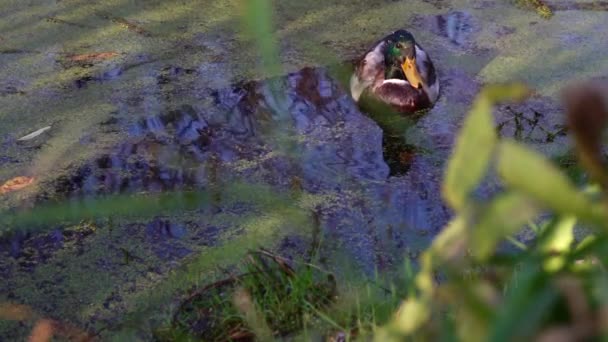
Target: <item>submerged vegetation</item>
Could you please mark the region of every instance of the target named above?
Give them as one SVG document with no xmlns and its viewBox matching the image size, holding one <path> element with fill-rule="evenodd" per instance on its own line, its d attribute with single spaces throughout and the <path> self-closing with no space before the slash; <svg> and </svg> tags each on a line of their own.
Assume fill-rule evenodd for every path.
<svg viewBox="0 0 608 342">
<path fill-rule="evenodd" d="M 549 6 L 544 2 L 546 1 L 538 0 L 516 0 L 517 4 L 524 7 L 528 7 L 533 9 L 542 17 L 546 19 L 548 19 L 552 17 L 553 16 L 553 12 Z"/>
</svg>

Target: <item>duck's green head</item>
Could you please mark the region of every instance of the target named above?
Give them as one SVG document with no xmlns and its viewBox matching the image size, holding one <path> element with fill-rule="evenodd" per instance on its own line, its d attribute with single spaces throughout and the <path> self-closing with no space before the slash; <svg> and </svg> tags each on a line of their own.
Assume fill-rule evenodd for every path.
<svg viewBox="0 0 608 342">
<path fill-rule="evenodd" d="M 401 68 L 408 82 L 416 88 L 420 88 L 422 85 L 422 77 L 421 77 L 416 64 L 416 43 L 412 34 L 405 30 L 398 30 L 386 38 L 386 46 L 384 52 L 385 63 L 388 70 L 396 67 Z"/>
</svg>

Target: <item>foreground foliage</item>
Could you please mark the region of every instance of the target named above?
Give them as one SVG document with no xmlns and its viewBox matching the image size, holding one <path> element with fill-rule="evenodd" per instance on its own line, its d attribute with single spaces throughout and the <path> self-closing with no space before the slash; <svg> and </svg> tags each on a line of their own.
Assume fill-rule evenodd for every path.
<svg viewBox="0 0 608 342">
<path fill-rule="evenodd" d="M 301 330 L 304 324 L 303 318 L 325 308 L 334 300 L 336 293 L 336 284 L 333 275 L 309 264 L 304 264 L 296 270 L 290 261 L 263 249 L 247 254 L 242 267 L 225 279 L 194 290 L 184 299 L 175 312 L 170 325 L 158 330 L 156 334 L 158 339 L 169 341 L 180 339 L 201 339 L 206 341 L 247 340 L 257 337 L 265 340 Z"/>
<path fill-rule="evenodd" d="M 392 320 L 376 333 L 377 341 L 398 340 L 405 336 L 415 336 L 433 340 L 440 337 L 468 341 L 487 340 L 498 341 L 530 339 L 551 340 L 558 337 L 567 340 L 581 340 L 605 336 L 608 298 L 603 292 L 608 280 L 604 264 L 608 255 L 608 209 L 604 193 L 599 187 L 588 186 L 581 190 L 561 171 L 541 155 L 512 140 L 498 140 L 495 134 L 491 111 L 492 102 L 522 98 L 527 91 L 521 85 L 487 87 L 479 96 L 465 122 L 447 169 L 443 188 L 446 200 L 455 212 L 455 216 L 421 257 L 420 270 L 415 276 L 416 294 L 406 298 Z M 600 133 L 608 115 L 601 102 L 602 90 L 594 85 L 580 85 L 566 92 L 566 104 L 571 131 L 576 139 L 580 159 L 597 181 L 602 182 L 605 176 L 600 150 Z M 504 190 L 489 200 L 482 201 L 475 198 L 474 191 L 489 170 L 495 171 L 504 185 Z M 525 245 L 513 238 L 526 225 L 535 238 Z M 500 246 L 508 240 L 522 250 L 517 253 L 508 253 Z M 593 228 L 590 232 L 582 232 L 577 222 Z"/>
<path fill-rule="evenodd" d="M 241 274 L 195 291 L 176 311 L 171 327 L 164 331 L 164 338 L 171 340 L 193 334 L 205 340 L 264 340 L 288 337 L 297 340 L 309 339 L 400 341 L 408 337 L 418 340 L 450 339 L 463 341 L 552 339 L 579 340 L 604 337 L 608 299 L 603 290 L 608 283 L 604 263 L 608 256 L 607 208 L 603 194 L 598 186 L 585 186 L 582 191 L 556 166 L 539 154 L 514 141 L 497 139 L 491 109 L 496 102 L 524 100 L 529 91 L 521 85 L 487 86 L 478 97 L 465 121 L 447 168 L 443 188 L 445 200 L 455 212 L 455 216 L 418 260 L 418 270 L 414 272 L 408 261 L 404 273 L 388 281 L 377 278 L 366 284 L 342 281 L 309 265 L 293 269 L 286 260 L 266 251 L 251 254 Z M 576 138 L 580 158 L 600 183 L 604 178 L 602 160 L 596 156 L 601 135 L 585 124 L 592 120 L 596 131 L 601 129 L 607 112 L 595 100 L 602 95 L 593 85 L 584 85 L 582 91 L 566 99 L 571 131 Z M 486 200 L 476 199 L 475 191 L 490 170 L 496 173 L 504 185 L 503 191 Z M 534 237 L 524 244 L 513 237 L 523 229 Z M 589 102 L 598 106 L 588 109 Z"/>
</svg>

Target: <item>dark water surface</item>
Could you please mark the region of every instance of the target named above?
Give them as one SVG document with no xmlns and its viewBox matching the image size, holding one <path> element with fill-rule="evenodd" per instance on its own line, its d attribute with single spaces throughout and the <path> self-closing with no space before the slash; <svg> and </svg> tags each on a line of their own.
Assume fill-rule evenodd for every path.
<svg viewBox="0 0 608 342">
<path fill-rule="evenodd" d="M 440 195 L 442 172 L 461 122 L 482 84 L 522 79 L 536 88 L 539 93 L 524 104 L 499 106 L 495 111 L 498 134 L 527 142 L 551 157 L 567 155 L 569 147 L 556 94 L 567 80 L 607 76 L 605 11 L 578 2 L 558 2 L 556 15 L 549 22 L 514 6 L 484 1 L 382 1 L 347 3 L 338 1 L 276 4 L 276 32 L 285 72 L 275 76 L 259 73 L 257 51 L 241 30 L 237 1 L 187 1 L 183 3 L 111 1 L 98 5 L 66 0 L 28 4 L 11 0 L 1 9 L 0 38 L 0 182 L 22 174 L 36 178 L 35 185 L 0 197 L 0 209 L 20 210 L 53 202 L 93 200 L 110 196 L 151 196 L 192 191 L 209 195 L 205 204 L 186 210 L 168 210 L 26 226 L 16 232 L 2 226 L 0 246 L 0 302 L 26 303 L 42 314 L 70 322 L 108 337 L 128 330 L 123 318 L 155 308 L 146 315 L 165 317 L 177 290 L 222 277 L 217 267 L 231 267 L 250 249 L 263 246 L 289 257 L 306 258 L 313 254 L 318 262 L 339 273 L 373 274 L 375 270 L 391 271 L 406 258 L 415 259 L 451 216 Z M 345 86 L 351 60 L 386 32 L 403 27 L 411 30 L 436 63 L 442 87 L 440 100 L 430 111 L 415 119 L 362 110 L 351 99 Z M 18 339 L 29 331 L 28 324 L 0 321 L 0 340 Z M 499 186 L 490 180 L 480 190 L 480 197 L 489 195 Z M 17 139 L 48 125 L 52 128 L 30 140 Z"/>
</svg>

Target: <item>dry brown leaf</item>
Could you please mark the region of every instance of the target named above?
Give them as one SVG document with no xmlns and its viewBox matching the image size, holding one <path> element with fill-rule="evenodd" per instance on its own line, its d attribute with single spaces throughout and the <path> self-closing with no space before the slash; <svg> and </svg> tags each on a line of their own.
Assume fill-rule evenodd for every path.
<svg viewBox="0 0 608 342">
<path fill-rule="evenodd" d="M 70 341 L 77 342 L 84 342 L 95 341 L 95 337 L 88 332 L 76 326 L 70 324 L 66 322 L 53 321 L 53 326 L 55 335 L 62 337 Z"/>
<path fill-rule="evenodd" d="M 7 320 L 13 320 L 22 321 L 27 319 L 32 316 L 32 312 L 28 306 L 23 305 L 19 304 L 7 303 L 0 303 L 0 319 Z"/>
<path fill-rule="evenodd" d="M 66 322 L 61 322 L 49 319 L 39 319 L 32 330 L 27 342 L 43 342 L 50 341 L 54 335 L 62 337 L 70 341 L 84 342 L 95 341 L 95 337 L 88 332 L 78 327 Z M 39 317 L 29 306 L 25 305 L 10 303 L 0 303 L 0 319 L 5 320 L 22 321 L 33 320 Z"/>
<path fill-rule="evenodd" d="M 77 54 L 68 56 L 68 60 L 75 62 L 87 62 L 100 61 L 110 59 L 115 57 L 119 55 L 117 52 L 101 52 L 99 53 Z"/>
<path fill-rule="evenodd" d="M 0 186 L 0 195 L 10 192 L 20 190 L 30 185 L 34 182 L 35 178 L 34 177 L 18 176 L 7 181 Z"/>
<path fill-rule="evenodd" d="M 50 320 L 46 319 L 41 319 L 37 321 L 28 339 L 28 342 L 46 342 L 50 341 L 53 336 L 54 332 L 54 322 Z"/>
<path fill-rule="evenodd" d="M 563 99 L 566 109 L 569 129 L 573 134 L 578 152 L 579 159 L 585 168 L 589 171 L 591 176 L 604 187 L 608 189 L 608 179 L 607 164 L 602 152 L 602 137 L 605 129 L 608 123 L 608 108 L 606 108 L 604 97 L 608 87 L 608 85 L 597 82 L 588 82 L 573 85 L 565 89 L 562 94 Z"/>
</svg>

